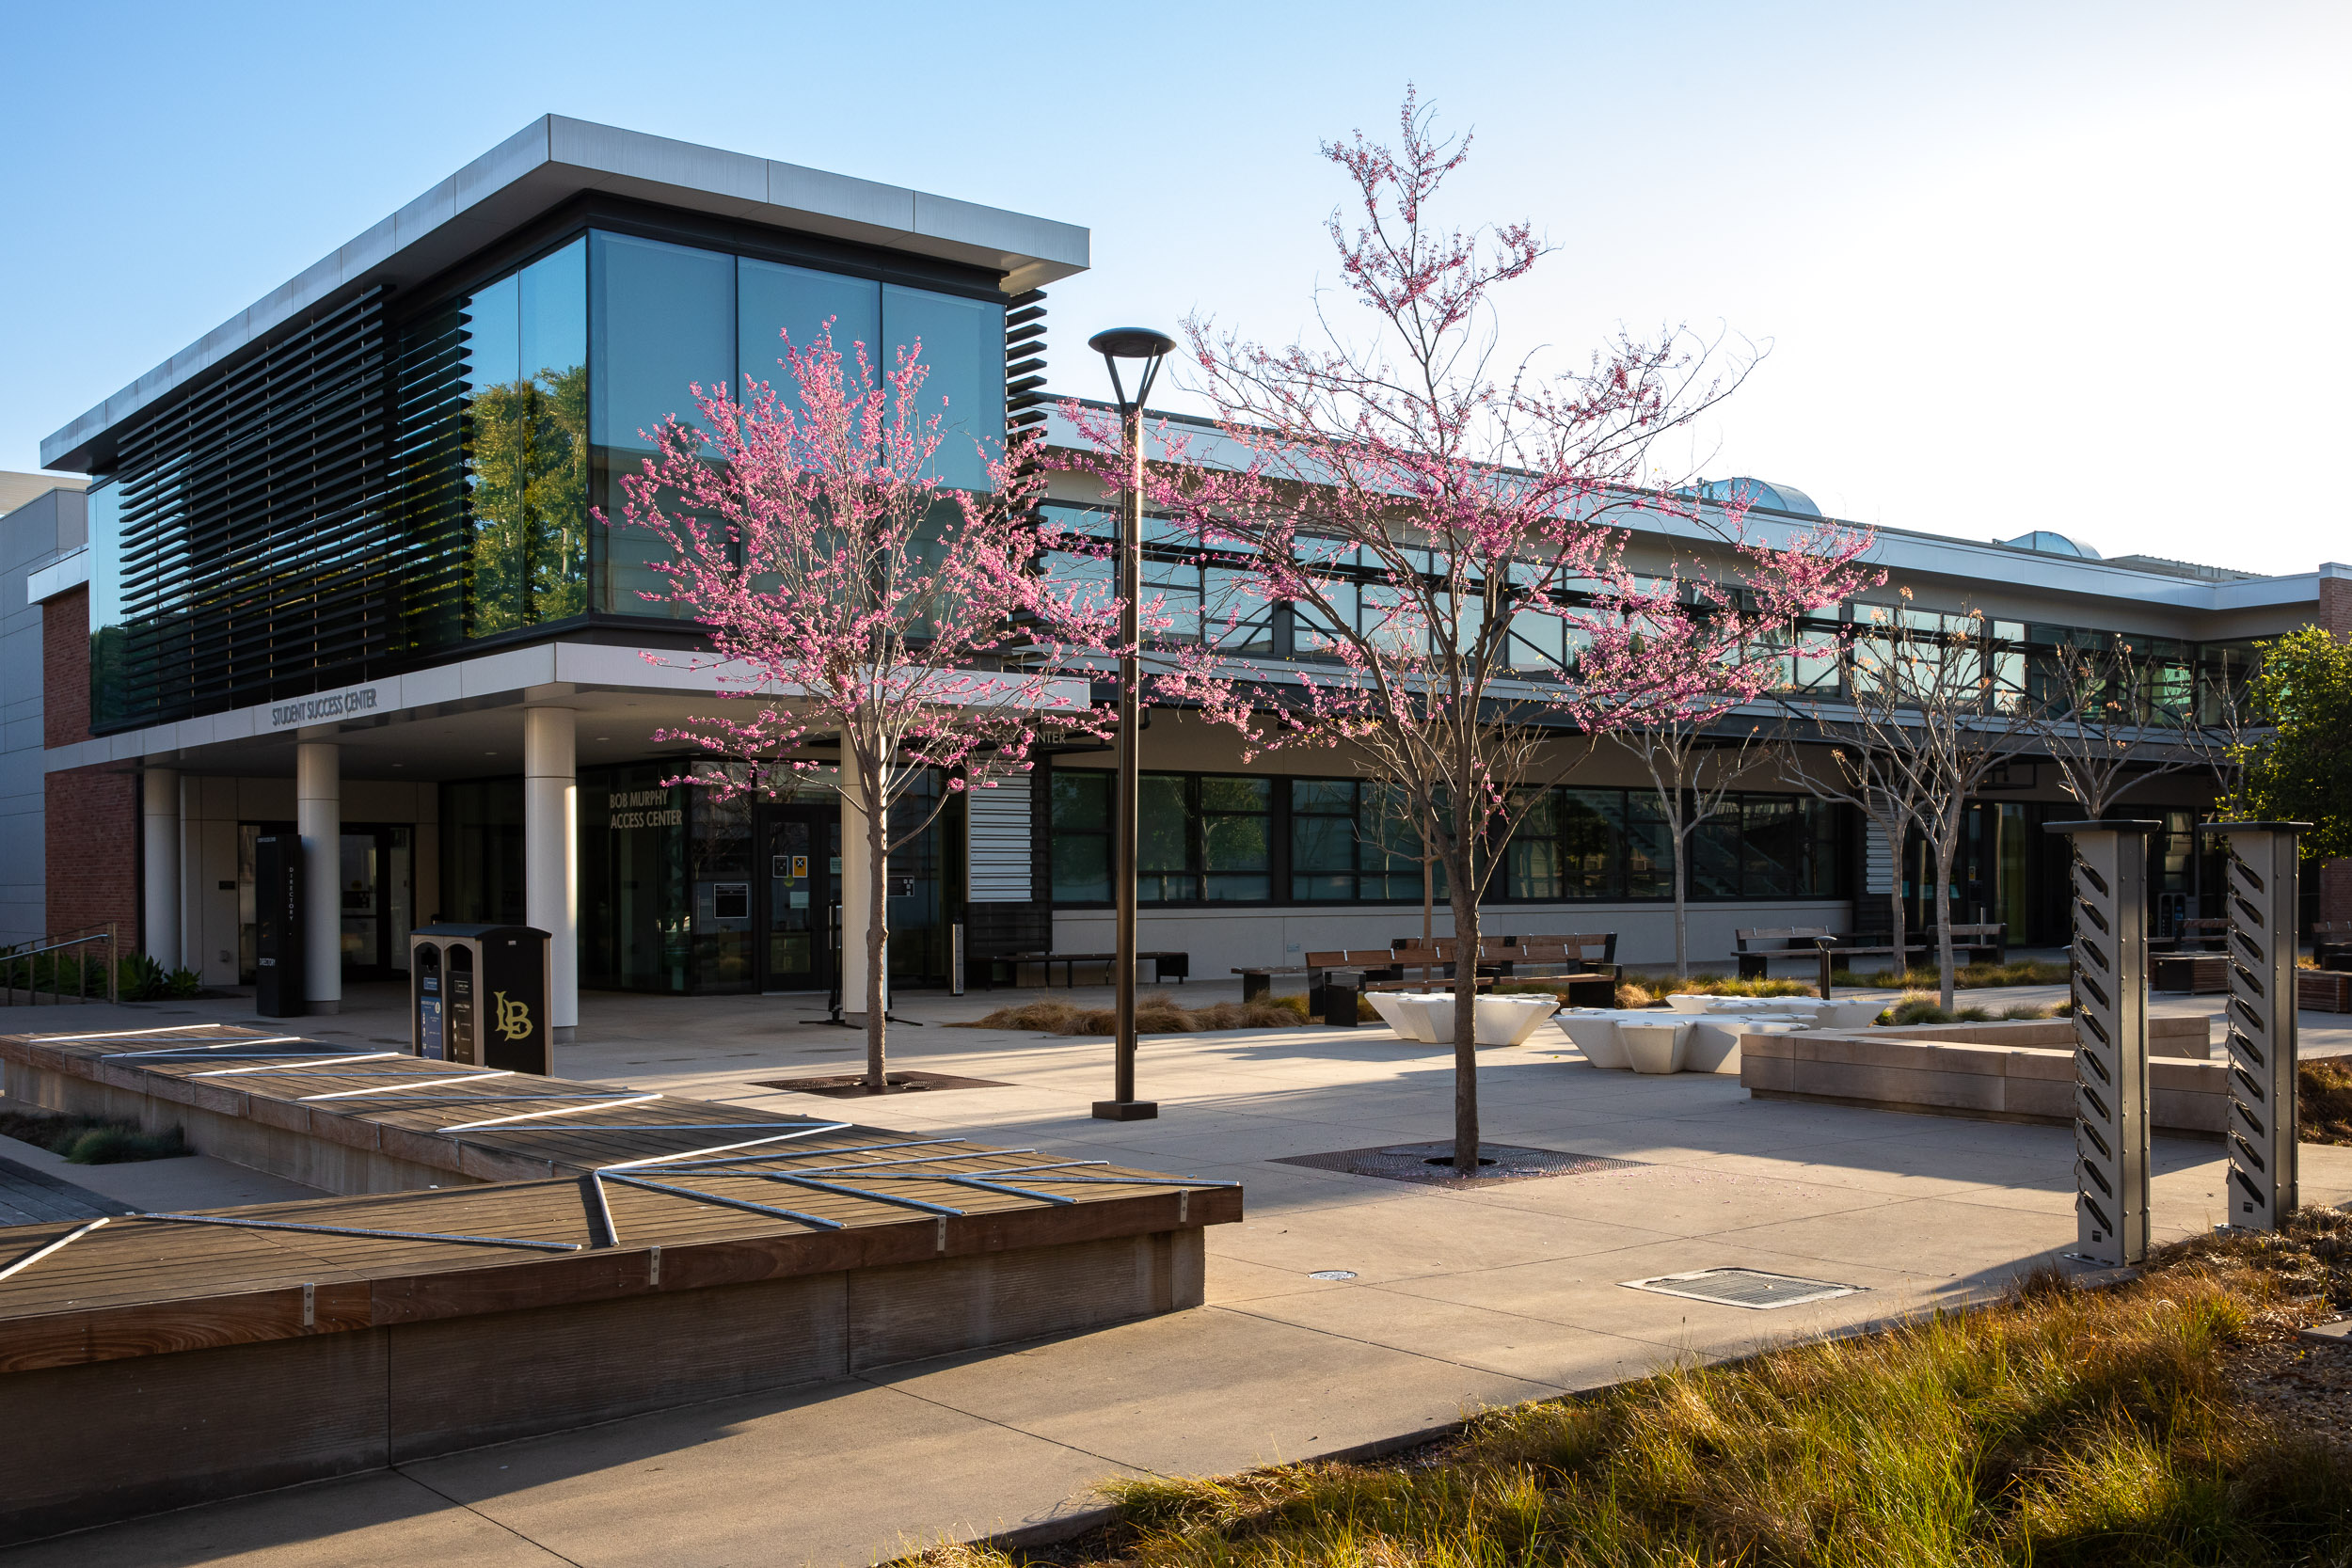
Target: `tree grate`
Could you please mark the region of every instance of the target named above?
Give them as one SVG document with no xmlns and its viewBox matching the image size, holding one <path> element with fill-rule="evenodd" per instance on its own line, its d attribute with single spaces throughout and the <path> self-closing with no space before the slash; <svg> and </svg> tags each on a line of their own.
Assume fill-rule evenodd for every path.
<svg viewBox="0 0 2352 1568">
<path fill-rule="evenodd" d="M 1862 1292 L 1867 1288 L 1771 1274 L 1756 1270 L 1736 1267 L 1712 1269 L 1623 1282 L 1625 1287 L 1716 1304 L 1764 1310 L 1827 1300 Z"/>
</svg>

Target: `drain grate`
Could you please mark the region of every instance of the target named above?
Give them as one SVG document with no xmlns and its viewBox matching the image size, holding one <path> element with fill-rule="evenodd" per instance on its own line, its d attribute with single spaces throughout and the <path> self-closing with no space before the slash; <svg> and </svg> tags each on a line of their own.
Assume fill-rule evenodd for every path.
<svg viewBox="0 0 2352 1568">
<path fill-rule="evenodd" d="M 756 1086 L 834 1098 L 854 1098 L 871 1094 L 861 1072 L 825 1077 L 752 1081 Z M 1012 1086 L 1005 1083 L 930 1072 L 911 1070 L 887 1073 L 888 1094 L 941 1090 Z"/>
<path fill-rule="evenodd" d="M 1640 1163 L 1572 1152 L 1495 1144 L 1480 1145 L 1480 1168 L 1475 1176 L 1461 1176 L 1452 1164 L 1454 1145 L 1450 1141 L 1388 1146 L 1281 1158 L 1278 1163 L 1418 1183 L 1453 1187 L 1485 1185 L 1542 1178 L 1634 1168 Z"/>
<path fill-rule="evenodd" d="M 1771 1274 L 1735 1266 L 1620 1282 L 1628 1288 L 1753 1309 L 1770 1309 L 1826 1300 L 1862 1292 L 1867 1288 Z"/>
</svg>

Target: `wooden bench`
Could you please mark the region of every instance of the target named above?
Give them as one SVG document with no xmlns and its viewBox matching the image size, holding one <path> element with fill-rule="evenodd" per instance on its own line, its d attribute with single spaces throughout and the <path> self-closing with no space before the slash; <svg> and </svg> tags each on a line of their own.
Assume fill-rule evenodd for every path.
<svg viewBox="0 0 2352 1568">
<path fill-rule="evenodd" d="M 1897 958 L 1897 949 L 1891 945 L 1876 946 L 1852 945 L 1850 934 L 1835 932 L 1826 927 L 1790 927 L 1783 928 L 1735 928 L 1737 972 L 1740 979 L 1766 979 L 1770 958 L 1778 956 L 1814 955 L 1819 964 L 1818 989 L 1823 1000 L 1830 999 L 1836 960 L 1861 957 Z M 1904 954 L 1924 953 L 1927 949 L 1906 942 Z M 1778 947 L 1752 945 L 1776 942 L 1784 944 Z"/>
<path fill-rule="evenodd" d="M 1621 971 L 1615 960 L 1618 932 L 1609 931 L 1584 934 L 1526 934 L 1501 938 L 1504 946 L 1563 948 L 1570 950 L 1570 959 L 1587 973 L 1608 973 L 1613 978 L 1620 976 Z M 1592 953 L 1597 948 L 1597 958 Z"/>
<path fill-rule="evenodd" d="M 992 961 L 1009 966 L 1017 985 L 1019 965 L 1036 964 L 1044 968 L 1044 984 L 1050 988 L 1050 966 L 1057 961 L 1065 964 L 1065 983 L 1074 989 L 1074 964 L 1084 962 L 1116 966 L 1120 956 L 1114 952 L 1076 953 L 1030 952 L 997 955 Z M 1138 962 L 1149 961 L 1153 964 L 1153 985 L 1173 979 L 1181 983 L 1189 976 L 1189 954 L 1182 951 L 1139 951 L 1134 956 Z"/>
<path fill-rule="evenodd" d="M 2312 944 L 2313 958 L 2321 970 L 2343 971 L 2352 968 L 2352 921 L 2322 921 L 2312 924 L 2306 933 Z"/>
<path fill-rule="evenodd" d="M 1231 971 L 1243 978 L 1243 1001 L 1247 1003 L 1270 997 L 1272 981 L 1276 976 L 1306 975 L 1311 995 L 1322 988 L 1327 974 L 1335 971 L 1353 971 L 1365 976 L 1376 973 L 1386 978 L 1392 967 L 1391 955 L 1387 949 L 1318 951 L 1306 954 L 1301 964 L 1235 967 Z"/>
<path fill-rule="evenodd" d="M 1955 924 L 1950 927 L 1955 954 L 1966 952 L 1971 957 L 1963 961 L 1977 961 L 1977 954 L 1991 954 L 1989 961 L 1997 964 L 2006 962 L 2007 936 L 2006 923 Z M 1931 927 L 1927 945 L 1930 954 L 1936 952 L 1935 927 Z"/>
<path fill-rule="evenodd" d="M 2187 918 L 2178 922 L 2169 942 L 2172 952 L 2219 951 L 2226 942 L 2230 922 L 2225 918 Z"/>
</svg>

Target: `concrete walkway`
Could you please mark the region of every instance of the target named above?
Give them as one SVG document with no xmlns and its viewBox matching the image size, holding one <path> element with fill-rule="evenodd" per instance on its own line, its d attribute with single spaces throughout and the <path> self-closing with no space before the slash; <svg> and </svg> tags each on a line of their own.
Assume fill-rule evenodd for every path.
<svg viewBox="0 0 2352 1568">
<path fill-rule="evenodd" d="M 1160 1120 L 1110 1125 L 1087 1115 L 1109 1083 L 1106 1043 L 955 1027 L 1028 991 L 991 996 L 902 996 L 901 1011 L 931 1026 L 893 1030 L 897 1064 L 1002 1084 L 850 1102 L 776 1091 L 759 1082 L 852 1070 L 863 1037 L 824 1024 L 818 998 L 592 998 L 559 1070 L 798 1113 L 834 1114 L 1244 1181 L 1250 1219 L 1212 1230 L 1205 1308 L 1059 1340 L 882 1370 L 851 1382 L 680 1410 L 110 1528 L 0 1553 L 3 1568 L 176 1564 L 685 1565 L 868 1563 L 930 1542 L 1042 1525 L 1092 1506 L 1091 1485 L 1120 1472 L 1207 1473 L 1332 1452 L 1445 1424 L 1470 1409 L 1604 1385 L 1669 1364 L 1993 1293 L 2074 1242 L 2069 1131 L 1748 1100 L 1733 1079 L 1600 1072 L 1582 1064 L 1558 1035 L 1481 1057 L 1487 1138 L 1638 1164 L 1463 1192 L 1278 1163 L 1289 1157 L 1442 1138 L 1451 1129 L 1450 1059 L 1375 1027 L 1149 1037 L 1140 1073 Z M 1756 1312 L 1626 1289 L 1623 1280 L 1738 1264 L 1865 1288 L 1820 1305 Z M 2156 1216 L 2165 1239 L 2199 1232 L 2223 1217 L 2219 1145 L 2168 1137 L 2157 1142 Z M 328 1037 L 398 1038 L 398 993 L 375 987 L 348 999 Z M 2352 1198 L 2352 1148 L 2305 1149 L 2306 1202 Z M 163 1023 L 161 1007 L 87 1010 L 91 1028 Z M 172 1016 L 249 1017 L 242 1004 L 169 1004 Z M 2339 1021 L 2306 1015 L 2311 1049 L 2338 1045 Z M 2167 998 L 2158 1011 L 2212 1011 L 2213 998 Z M 1232 995 L 1232 987 L 1180 987 L 1184 1001 Z"/>
</svg>

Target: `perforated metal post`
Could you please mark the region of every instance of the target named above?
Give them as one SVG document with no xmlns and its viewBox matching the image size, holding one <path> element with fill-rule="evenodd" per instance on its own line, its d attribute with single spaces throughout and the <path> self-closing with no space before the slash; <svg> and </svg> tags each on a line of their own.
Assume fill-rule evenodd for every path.
<svg viewBox="0 0 2352 1568">
<path fill-rule="evenodd" d="M 2076 1042 L 2075 1121 L 2078 1241 L 2075 1258 L 2117 1267 L 2144 1260 L 2148 1244 L 2150 1152 L 2146 956 L 2148 843 L 2162 824 L 2146 821 L 2085 821 L 2047 824 L 2047 832 L 2068 834 L 2072 842 L 2072 992 Z"/>
<path fill-rule="evenodd" d="M 2296 987 L 2298 834 L 2309 824 L 2268 822 L 2202 823 L 2199 832 L 2223 838 L 2229 969 L 2226 1046 L 2229 1058 L 2229 1224 L 2249 1229 L 2276 1229 L 2297 1205 L 2296 1075 L 2297 1025 Z"/>
</svg>

